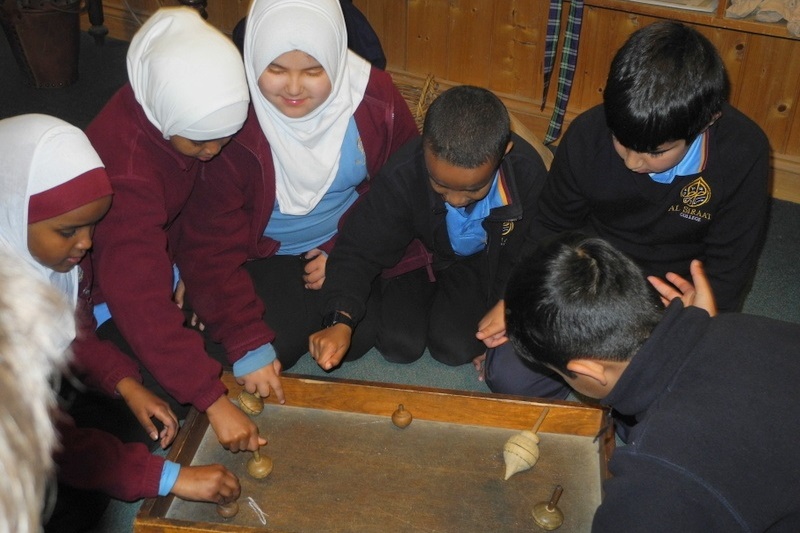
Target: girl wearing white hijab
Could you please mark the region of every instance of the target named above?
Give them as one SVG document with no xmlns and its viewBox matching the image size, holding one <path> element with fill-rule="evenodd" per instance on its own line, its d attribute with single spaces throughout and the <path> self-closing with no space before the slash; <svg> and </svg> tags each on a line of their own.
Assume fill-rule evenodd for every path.
<svg viewBox="0 0 800 533">
<path fill-rule="evenodd" d="M 83 132 L 59 119 L 45 115 L 31 114 L 0 120 L 0 146 L 3 152 L 3 163 L 0 167 L 0 242 L 7 251 L 20 258 L 43 279 L 63 293 L 70 310 L 75 310 L 78 288 L 78 271 L 74 268 L 91 245 L 91 228 L 105 214 L 111 203 L 111 188 L 102 163 Z M 54 243 L 50 250 L 46 245 L 51 243 L 52 233 L 43 222 L 91 203 L 95 203 L 89 218 L 84 217 L 85 225 L 69 240 L 63 243 Z M 71 341 L 75 334 L 74 328 L 69 335 Z M 32 224 L 33 235 L 28 234 Z"/>
<path fill-rule="evenodd" d="M 0 252 L 3 257 L 0 349 L 4 386 L 0 447 L 0 462 L 5 465 L 6 479 L 0 482 L 3 497 L 0 503 L 0 513 L 8 522 L 6 531 L 36 531 L 44 508 L 46 483 L 54 472 L 51 453 L 57 441 L 50 412 L 56 409 L 56 395 L 51 385 L 65 366 L 65 354 L 76 335 L 74 315 L 78 286 L 77 263 L 91 244 L 91 227 L 109 208 L 111 189 L 99 158 L 80 130 L 58 119 L 44 115 L 32 114 L 0 120 L 0 149 L 3 163 L 0 167 Z"/>
<path fill-rule="evenodd" d="M 169 401 L 176 413 L 185 414 L 189 404 L 206 413 L 219 440 L 226 448 L 256 450 L 263 441 L 255 424 L 229 400 L 220 377 L 221 365 L 206 353 L 203 339 L 197 332 L 184 327 L 184 313 L 173 301 L 173 258 L 182 209 L 203 171 L 204 162 L 213 159 L 244 124 L 250 99 L 240 54 L 229 38 L 202 19 L 196 10 L 186 7 L 159 9 L 132 38 L 127 57 L 129 82 L 116 93 L 87 128 L 87 134 L 105 164 L 115 193 L 114 206 L 95 232 L 91 266 L 95 282 L 92 294 L 100 327 L 97 334 L 112 341 L 143 364 L 145 384 Z"/>
<path fill-rule="evenodd" d="M 16 302 L 18 314 L 46 313 L 29 330 L 36 333 L 46 332 L 27 342 L 34 350 L 28 354 L 2 353 L 3 357 L 14 355 L 25 359 L 3 361 L 7 367 L 20 366 L 21 389 L 32 393 L 31 404 L 42 398 L 39 423 L 51 425 L 46 407 L 56 407 L 48 379 L 63 368 L 53 366 L 53 361 L 71 347 L 70 373 L 81 378 L 84 384 L 111 397 L 122 397 L 139 422 L 129 417 L 133 425 L 141 424 L 148 434 L 143 440 L 159 441 L 165 448 L 175 437 L 180 424 L 168 404 L 143 387 L 137 366 L 111 343 L 100 342 L 94 334 L 89 296 L 90 276 L 81 275 L 79 264 L 87 264 L 95 225 L 106 215 L 112 202 L 112 187 L 103 164 L 83 131 L 55 117 L 30 113 L 0 121 L 0 148 L 4 163 L 0 169 L 0 249 L 21 275 L 47 282 L 61 299 L 48 309 L 28 309 L 32 304 L 27 299 Z M 109 496 L 128 501 L 172 493 L 180 497 L 216 502 L 238 496 L 239 484 L 234 475 L 220 465 L 182 467 L 153 454 L 141 443 L 124 443 L 112 434 L 81 424 L 80 429 L 62 412 L 55 419 L 61 441 L 55 454 L 59 484 L 54 510 L 48 519 L 44 530 L 64 532 L 84 529 L 100 518 Z M 50 450 L 53 443 L 41 427 L 42 449 Z M 150 418 L 157 418 L 163 426 L 160 435 Z M 101 412 L 100 417 L 115 416 L 119 413 Z M 50 458 L 36 459 L 51 465 Z"/>
<path fill-rule="evenodd" d="M 333 248 L 341 221 L 392 153 L 419 133 L 409 109 L 386 72 L 376 69 L 347 48 L 347 32 L 338 0 L 254 0 L 247 18 L 243 54 L 253 109 L 244 127 L 219 158 L 209 163 L 185 211 L 185 225 L 177 260 L 194 307 L 212 340 L 222 343 L 237 379 L 250 391 L 265 396 L 273 389 L 280 392 L 279 370 L 293 366 L 308 349 L 308 336 L 320 328 L 320 290 L 324 281 L 327 254 Z M 348 360 L 359 358 L 374 344 L 375 322 L 367 318 L 359 324 Z"/>
</svg>

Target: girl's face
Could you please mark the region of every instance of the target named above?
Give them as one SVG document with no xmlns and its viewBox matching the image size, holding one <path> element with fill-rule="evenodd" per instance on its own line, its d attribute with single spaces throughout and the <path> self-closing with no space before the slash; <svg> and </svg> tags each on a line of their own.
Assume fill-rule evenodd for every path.
<svg viewBox="0 0 800 533">
<path fill-rule="evenodd" d="M 321 64 L 313 57 L 299 50 L 294 50 L 280 55 L 271 63 L 267 67 L 258 79 L 258 86 L 263 96 L 282 113 L 290 118 L 299 118 L 307 115 L 324 103 L 330 94 L 332 89 L 331 81 Z"/>
<path fill-rule="evenodd" d="M 174 135 L 168 140 L 175 150 L 186 156 L 195 158 L 204 161 L 208 161 L 214 158 L 231 139 L 231 136 L 207 141 L 194 141 L 178 135 Z"/>
<path fill-rule="evenodd" d="M 32 256 L 42 265 L 60 273 L 66 273 L 76 266 L 92 246 L 92 238 L 95 226 L 111 207 L 111 196 L 106 196 L 58 216 L 28 225 L 28 249 Z"/>
</svg>

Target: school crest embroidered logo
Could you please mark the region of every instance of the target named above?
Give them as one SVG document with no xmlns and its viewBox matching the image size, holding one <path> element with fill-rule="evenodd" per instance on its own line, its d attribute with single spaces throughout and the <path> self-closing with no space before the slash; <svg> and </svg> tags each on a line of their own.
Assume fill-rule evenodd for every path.
<svg viewBox="0 0 800 533">
<path fill-rule="evenodd" d="M 501 235 L 503 236 L 507 236 L 508 235 L 513 231 L 514 227 L 514 222 L 512 221 L 505 221 L 507 222 L 503 222 Z"/>
<path fill-rule="evenodd" d="M 681 191 L 681 197 L 685 205 L 692 208 L 696 208 L 705 204 L 710 201 L 711 195 L 711 189 L 707 182 L 701 177 L 699 177 L 685 186 Z"/>
</svg>

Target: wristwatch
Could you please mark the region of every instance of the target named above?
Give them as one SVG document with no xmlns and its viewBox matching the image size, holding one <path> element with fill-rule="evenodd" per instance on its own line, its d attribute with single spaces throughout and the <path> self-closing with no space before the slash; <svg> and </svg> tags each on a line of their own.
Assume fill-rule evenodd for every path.
<svg viewBox="0 0 800 533">
<path fill-rule="evenodd" d="M 323 319 L 322 325 L 324 328 L 328 328 L 336 324 L 340 323 L 344 324 L 348 326 L 354 330 L 357 322 L 355 320 L 343 313 L 338 311 L 334 311 L 327 314 Z"/>
</svg>

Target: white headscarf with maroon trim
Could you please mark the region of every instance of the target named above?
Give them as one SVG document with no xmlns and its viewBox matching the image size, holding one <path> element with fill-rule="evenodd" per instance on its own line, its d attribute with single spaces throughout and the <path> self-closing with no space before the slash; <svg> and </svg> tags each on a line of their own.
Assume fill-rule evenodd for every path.
<svg viewBox="0 0 800 533">
<path fill-rule="evenodd" d="M 231 40 L 204 20 L 195 9 L 188 7 L 159 8 L 134 35 L 128 50 L 127 63 L 129 79 L 137 101 L 142 107 L 149 121 L 161 132 L 165 139 L 178 135 L 194 141 L 206 141 L 231 136 L 241 128 L 246 118 L 249 101 L 249 93 L 240 54 Z"/>
<path fill-rule="evenodd" d="M 3 162 L 0 168 L 0 243 L 8 252 L 18 257 L 41 277 L 65 294 L 71 310 L 75 308 L 77 295 L 78 275 L 77 267 L 66 273 L 56 272 L 38 262 L 30 253 L 28 247 L 28 233 L 29 205 L 31 196 L 56 188 L 95 169 L 105 168 L 85 134 L 79 129 L 57 118 L 39 114 L 28 114 L 0 120 L 0 150 Z M 66 204 L 64 213 L 75 208 Z M 111 192 L 109 183 L 107 193 Z"/>
<path fill-rule="evenodd" d="M 247 21 L 244 44 L 244 62 L 254 107 L 260 126 L 271 146 L 276 176 L 276 193 L 280 211 L 285 214 L 302 215 L 311 211 L 324 195 L 337 175 L 342 145 L 349 121 L 362 100 L 369 80 L 371 64 L 347 49 L 347 34 L 343 14 L 338 0 L 253 0 Z M 271 62 L 281 55 L 297 49 L 315 58 L 323 67 L 331 82 L 332 90 L 327 100 L 315 110 L 302 118 L 288 118 L 267 101 L 258 88 L 258 79 Z"/>
</svg>

